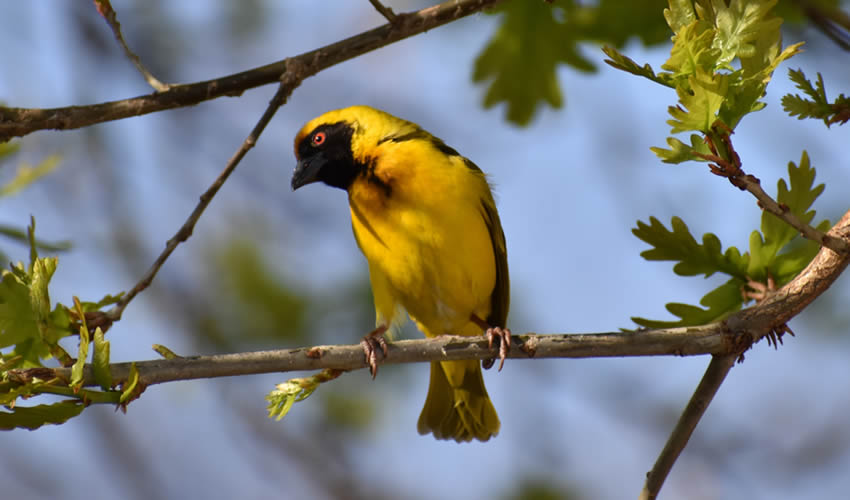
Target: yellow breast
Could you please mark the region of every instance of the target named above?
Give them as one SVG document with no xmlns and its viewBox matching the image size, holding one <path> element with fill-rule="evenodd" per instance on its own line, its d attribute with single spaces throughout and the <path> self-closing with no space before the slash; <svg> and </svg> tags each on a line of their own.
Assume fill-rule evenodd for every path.
<svg viewBox="0 0 850 500">
<path fill-rule="evenodd" d="M 471 313 L 485 319 L 490 311 L 490 301 L 496 282 L 496 265 L 492 239 L 485 218 L 485 203 L 493 203 L 482 172 L 467 167 L 460 156 L 445 156 L 427 145 L 414 148 L 409 144 L 388 144 L 373 168 L 383 183 L 370 182 L 368 176 L 358 180 L 348 189 L 353 229 L 359 246 L 369 262 L 371 273 L 378 272 L 386 278 L 384 286 L 373 278 L 373 287 L 386 286 L 388 290 L 375 290 L 376 297 L 383 292 L 390 295 L 423 327 L 427 335 L 455 333 L 467 325 Z M 379 311 L 385 318 L 393 318 L 394 311 Z"/>
</svg>

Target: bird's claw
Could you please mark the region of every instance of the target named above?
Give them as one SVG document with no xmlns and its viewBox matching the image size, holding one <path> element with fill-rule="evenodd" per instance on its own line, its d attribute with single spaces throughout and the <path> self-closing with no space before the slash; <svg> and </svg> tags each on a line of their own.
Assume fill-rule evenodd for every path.
<svg viewBox="0 0 850 500">
<path fill-rule="evenodd" d="M 388 357 L 388 344 L 384 336 L 386 330 L 386 326 L 381 326 L 364 336 L 360 343 L 363 349 L 373 380 L 375 379 L 378 369 L 378 349 L 382 352 L 384 358 Z"/>
<path fill-rule="evenodd" d="M 505 360 L 510 350 L 511 338 L 511 332 L 509 328 L 491 327 L 484 332 L 488 340 L 488 347 L 492 350 L 495 338 L 499 340 L 499 356 L 500 362 L 498 371 L 501 371 L 504 365 Z M 494 364 L 496 358 L 492 358 L 482 361 L 482 366 L 485 370 L 491 368 Z"/>
</svg>

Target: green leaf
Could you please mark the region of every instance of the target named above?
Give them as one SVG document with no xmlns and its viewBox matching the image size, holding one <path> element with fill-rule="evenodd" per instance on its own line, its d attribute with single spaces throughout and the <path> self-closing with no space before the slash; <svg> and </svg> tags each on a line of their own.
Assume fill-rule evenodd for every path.
<svg viewBox="0 0 850 500">
<path fill-rule="evenodd" d="M 665 308 L 672 314 L 681 319 L 677 321 L 663 321 L 651 320 L 639 317 L 633 317 L 632 321 L 645 328 L 667 328 L 702 325 L 723 319 L 730 314 L 740 309 L 743 303 L 741 291 L 744 282 L 737 278 L 733 278 L 707 294 L 701 299 L 700 303 L 704 308 L 686 304 L 676 303 L 668 303 Z"/>
<path fill-rule="evenodd" d="M 10 156 L 20 150 L 20 142 L 0 142 L 0 160 L 3 160 L 6 156 Z"/>
<path fill-rule="evenodd" d="M 783 96 L 782 101 L 783 108 L 791 117 L 796 116 L 800 119 L 811 118 L 822 119 L 828 127 L 835 122 L 844 123 L 850 119 L 850 98 L 840 94 L 831 104 L 826 94 L 825 87 L 821 74 L 817 73 L 817 80 L 814 86 L 805 76 L 802 70 L 789 70 L 789 77 L 799 89 L 803 91 L 810 99 L 790 94 Z"/>
<path fill-rule="evenodd" d="M 0 349 L 15 344 L 15 353 L 24 356 L 26 366 L 40 366 L 40 360 L 52 355 L 65 362 L 64 351 L 56 342 L 70 333 L 67 329 L 67 317 L 61 312 L 51 311 L 48 285 L 57 267 L 58 262 L 56 258 L 39 258 L 35 241 L 35 220 L 31 218 L 31 224 L 28 230 L 28 238 L 30 242 L 30 265 L 26 268 L 20 263 L 12 267 L 10 271 L 2 271 L 2 280 L 0 280 Z"/>
<path fill-rule="evenodd" d="M 0 283 L 0 348 L 16 345 L 31 339 L 35 340 L 38 336 L 38 329 L 36 323 L 36 316 L 32 310 L 29 289 L 13 272 L 4 271 Z"/>
<path fill-rule="evenodd" d="M 165 359 L 178 359 L 182 357 L 175 353 L 170 349 L 162 345 L 158 344 L 153 344 L 152 349 Z"/>
<path fill-rule="evenodd" d="M 712 46 L 714 34 L 711 24 L 703 20 L 693 20 L 690 24 L 683 26 L 675 32 L 671 54 L 667 61 L 662 65 L 662 69 L 670 72 L 673 78 L 681 82 L 696 73 L 697 68 L 710 75 L 716 69 L 717 62 L 721 54 L 719 50 Z"/>
<path fill-rule="evenodd" d="M 279 420 L 286 416 L 295 402 L 301 401 L 307 398 L 315 391 L 319 384 L 312 379 L 312 377 L 302 378 L 291 379 L 276 385 L 276 388 L 268 394 L 265 399 L 269 402 L 267 408 L 270 417 Z"/>
<path fill-rule="evenodd" d="M 554 108 L 559 108 L 564 104 L 556 71 L 559 64 L 566 63 L 582 71 L 595 71 L 594 65 L 580 54 L 574 32 L 565 28 L 564 24 L 556 19 L 555 8 L 541 2 L 508 2 L 501 9 L 503 19 L 500 28 L 476 60 L 473 75 L 473 82 L 490 82 L 483 102 L 486 109 L 503 102 L 507 104 L 507 120 L 522 126 L 529 124 L 541 103 L 545 102 Z"/>
<path fill-rule="evenodd" d="M 46 405 L 40 405 L 29 407 L 16 406 L 10 411 L 6 411 L 0 410 L 0 429 L 5 430 L 9 430 L 17 428 L 22 428 L 34 430 L 46 424 L 61 424 L 78 415 L 84 410 L 85 405 L 78 401 L 62 401 L 62 402 Z"/>
<path fill-rule="evenodd" d="M 674 272 L 679 275 L 688 276 L 703 274 L 707 277 L 718 271 L 743 280 L 746 276 L 747 256 L 741 256 L 736 247 L 729 247 L 724 254 L 720 240 L 712 233 L 703 234 L 703 243 L 699 244 L 691 234 L 686 224 L 679 217 L 672 217 L 671 230 L 667 230 L 656 218 L 650 216 L 650 225 L 638 220 L 637 227 L 632 230 L 633 234 L 654 248 L 640 253 L 643 258 L 654 261 L 675 261 Z"/>
<path fill-rule="evenodd" d="M 659 84 L 674 88 L 674 84 L 671 79 L 669 73 L 663 73 L 656 74 L 652 68 L 648 63 L 643 66 L 639 66 L 636 62 L 622 54 L 614 48 L 606 45 L 602 50 L 610 58 L 603 61 L 615 68 L 622 70 L 635 75 L 644 77 Z"/>
<path fill-rule="evenodd" d="M 675 86 L 678 99 L 677 106 L 669 106 L 671 134 L 686 132 L 711 133 L 712 127 L 718 120 L 733 131 L 743 117 L 764 107 L 765 103 L 760 101 L 775 70 L 781 62 L 799 52 L 800 43 L 781 50 L 781 20 L 772 12 L 777 0 L 754 2 L 747 0 L 699 0 L 695 3 L 683 0 L 670 0 L 665 17 L 674 34 L 670 57 L 661 67 L 667 72 L 656 75 L 662 84 Z M 680 163 L 693 157 L 682 142 L 669 143 L 673 149 L 657 148 L 653 149 L 666 163 Z M 633 64 L 615 60 L 617 66 L 650 79 L 654 74 L 650 68 L 638 68 Z"/>
<path fill-rule="evenodd" d="M 131 363 L 130 371 L 127 380 L 122 385 L 122 392 L 119 401 L 122 405 L 126 405 L 133 399 L 138 396 L 135 392 L 139 381 L 139 373 L 135 363 Z"/>
<path fill-rule="evenodd" d="M 671 230 L 667 230 L 656 218 L 650 218 L 650 225 L 638 221 L 638 227 L 632 231 L 637 237 L 654 247 L 640 254 L 648 260 L 668 260 L 677 262 L 673 269 L 677 274 L 688 276 L 702 274 L 708 276 L 717 271 L 733 276 L 730 281 L 706 295 L 700 302 L 704 308 L 686 304 L 674 303 L 667 305 L 667 310 L 681 319 L 677 321 L 656 321 L 638 317 L 633 319 L 638 325 L 655 328 L 694 325 L 717 320 L 740 308 L 744 301 L 741 292 L 743 286 L 755 280 L 766 284 L 771 276 L 776 286 L 782 286 L 799 273 L 821 249 L 817 243 L 802 239 L 795 229 L 771 214 L 763 211 L 760 231 L 753 231 L 750 236 L 749 252 L 741 256 L 733 246 L 722 254 L 719 240 L 711 233 L 704 235 L 702 245 L 698 244 L 682 221 L 676 217 L 672 219 Z M 776 200 L 804 222 L 811 223 L 816 214 L 811 208 L 824 189 L 824 185 L 814 185 L 815 172 L 805 150 L 798 165 L 788 163 L 788 183 L 783 179 L 778 180 Z M 830 222 L 824 219 L 815 228 L 824 233 L 830 226 Z"/>
<path fill-rule="evenodd" d="M 820 249 L 820 245 L 813 241 L 800 238 L 796 238 L 793 242 L 786 246 L 781 254 L 777 255 L 770 266 L 770 270 L 777 286 L 781 286 L 785 284 L 802 271 L 813 259 Z M 815 227 L 818 231 L 825 232 L 831 228 L 831 224 L 828 220 L 824 220 Z"/>
<path fill-rule="evenodd" d="M 34 167 L 24 164 L 19 167 L 14 178 L 6 184 L 0 187 L 0 197 L 9 196 L 18 192 L 35 181 L 52 171 L 58 164 L 60 160 L 59 156 L 52 155 L 38 165 Z"/>
<path fill-rule="evenodd" d="M 110 342 L 105 340 L 104 332 L 98 326 L 94 332 L 93 341 L 94 339 L 94 351 L 92 357 L 92 367 L 95 380 L 103 390 L 109 390 L 113 385 L 111 373 L 109 368 L 110 356 Z"/>
<path fill-rule="evenodd" d="M 650 148 L 663 162 L 667 163 L 676 164 L 691 160 L 698 161 L 707 161 L 696 155 L 696 153 L 707 154 L 712 154 L 702 137 L 696 134 L 691 134 L 690 139 L 691 143 L 690 147 L 674 137 L 668 137 L 667 142 L 671 149 L 667 149 L 655 147 Z"/>
<path fill-rule="evenodd" d="M 32 265 L 32 281 L 29 288 L 32 311 L 34 312 L 41 337 L 46 340 L 48 336 L 49 324 L 49 316 L 51 312 L 50 300 L 48 290 L 48 285 L 58 265 L 58 259 L 54 258 L 37 258 Z"/>
<path fill-rule="evenodd" d="M 814 185 L 815 169 L 811 166 L 807 152 L 803 151 L 799 166 L 789 161 L 788 168 L 788 178 L 790 182 L 790 189 L 783 178 L 778 180 L 777 187 L 777 195 L 776 200 L 780 205 L 784 205 L 804 222 L 808 224 L 814 219 L 816 212 L 810 209 L 817 198 L 821 195 L 825 188 L 824 184 Z M 798 232 L 792 227 L 777 217 L 765 211 L 762 216 L 761 230 L 766 242 L 765 249 L 769 252 L 771 258 L 793 239 L 798 236 Z"/>
<path fill-rule="evenodd" d="M 56 252 L 69 250 L 71 247 L 71 241 L 46 242 L 38 239 L 35 241 L 36 249 L 51 252 Z M 20 229 L 12 226 L 0 224 L 0 235 L 3 235 L 21 243 L 28 243 L 28 237 L 26 231 Z"/>
<path fill-rule="evenodd" d="M 265 399 L 269 402 L 267 408 L 269 413 L 269 417 L 278 420 L 282 419 L 290 410 L 294 403 L 302 401 L 311 395 L 317 389 L 320 384 L 328 382 L 337 378 L 344 372 L 342 370 L 330 369 L 325 369 L 313 376 L 301 378 L 294 378 L 277 385 L 275 389 L 268 394 Z"/>
<path fill-rule="evenodd" d="M 675 134 L 680 132 L 691 131 L 697 131 L 705 133 L 711 132 L 711 127 L 717 119 L 728 89 L 729 79 L 727 75 L 710 75 L 697 68 L 695 74 L 688 77 L 688 87 L 677 87 L 680 106 L 671 107 L 667 108 L 672 118 L 667 122 L 672 128 L 671 133 Z"/>
<path fill-rule="evenodd" d="M 714 21 L 717 29 L 714 45 L 721 50 L 720 65 L 730 65 L 735 58 L 748 59 L 760 58 L 766 64 L 770 59 L 770 47 L 777 46 L 779 42 L 779 31 L 783 20 L 772 15 L 772 11 L 778 0 L 762 0 L 755 2 L 748 0 L 733 0 L 728 4 L 715 0 L 711 2 L 715 17 Z M 758 43 L 761 38 L 767 42 L 767 46 L 763 47 Z"/>
<path fill-rule="evenodd" d="M 668 4 L 668 8 L 664 9 L 664 17 L 670 27 L 674 33 L 678 33 L 687 26 L 696 21 L 696 14 L 692 0 L 669 0 Z"/>
<path fill-rule="evenodd" d="M 792 242 L 800 239 L 798 232 L 792 227 L 777 217 L 765 211 L 762 215 L 761 233 L 753 232 L 750 244 L 751 264 L 748 273 L 751 278 L 761 280 L 767 279 L 765 275 L 768 271 L 780 287 L 805 267 L 818 251 L 819 247 L 815 242 L 798 244 L 787 250 Z M 811 166 L 808 154 L 804 151 L 798 166 L 789 161 L 788 168 L 788 178 L 790 185 L 783 179 L 778 180 L 776 201 L 786 207 L 802 221 L 810 225 L 817 214 L 811 207 L 826 187 L 822 184 L 815 185 L 815 169 Z M 828 220 L 819 222 L 816 228 L 822 231 L 828 230 L 830 225 Z"/>
<path fill-rule="evenodd" d="M 84 380 L 84 369 L 88 354 L 90 341 L 88 329 L 82 324 L 79 329 L 79 335 L 80 339 L 77 359 L 76 360 L 72 367 L 70 385 L 76 389 L 78 389 L 82 387 Z"/>
</svg>

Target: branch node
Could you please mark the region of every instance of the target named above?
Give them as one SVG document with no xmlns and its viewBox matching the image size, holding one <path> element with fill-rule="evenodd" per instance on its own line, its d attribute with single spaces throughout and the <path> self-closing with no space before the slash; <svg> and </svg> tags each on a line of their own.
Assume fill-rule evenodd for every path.
<svg viewBox="0 0 850 500">
<path fill-rule="evenodd" d="M 524 352 L 531 358 L 535 357 L 539 340 L 536 335 L 529 335 L 520 348 L 520 350 Z"/>
<path fill-rule="evenodd" d="M 369 0 L 372 5 L 382 16 L 386 18 L 389 23 L 396 26 L 399 22 L 399 16 L 395 14 L 391 8 L 385 6 L 378 0 Z"/>
</svg>

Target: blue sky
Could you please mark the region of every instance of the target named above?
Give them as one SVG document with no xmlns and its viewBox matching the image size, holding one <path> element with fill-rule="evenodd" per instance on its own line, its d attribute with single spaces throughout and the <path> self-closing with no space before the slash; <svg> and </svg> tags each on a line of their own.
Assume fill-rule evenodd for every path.
<svg viewBox="0 0 850 500">
<path fill-rule="evenodd" d="M 180 286 L 200 272 L 193 259 L 218 238 L 253 237 L 281 263 L 275 271 L 314 290 L 329 289 L 365 274 L 365 263 L 351 236 L 345 195 L 317 186 L 291 193 L 292 139 L 302 123 L 329 109 L 366 103 L 418 123 L 475 162 L 492 177 L 508 245 L 512 287 L 511 327 L 518 332 L 559 333 L 603 332 L 631 326 L 629 316 L 664 318 L 666 301 L 695 302 L 721 278 L 678 278 L 667 263 L 646 263 L 638 254 L 647 247 L 629 232 L 637 219 L 683 217 L 695 235 L 714 231 L 726 245 L 744 247 L 760 216 L 754 200 L 698 165 L 669 166 L 658 162 L 648 147 L 662 145 L 668 133 L 666 107 L 675 103 L 673 92 L 602 64 L 603 53 L 588 45 L 583 53 L 600 67 L 595 75 L 559 70 L 567 107 L 542 110 L 527 129 L 505 123 L 502 108 L 481 109 L 483 88 L 470 83 L 471 64 L 497 25 L 494 16 L 477 15 L 327 70 L 303 82 L 202 218 L 194 237 L 167 262 L 156 286 Z M 385 366 L 374 384 L 364 371 L 348 375 L 349 388 L 368 398 L 393 398 L 380 418 L 381 430 L 351 446 L 352 463 L 368 481 L 386 481 L 415 499 L 497 494 L 511 486 L 515 471 L 534 472 L 577 488 L 586 498 L 633 498 L 708 362 L 707 358 L 510 361 L 501 373 L 487 372 L 485 381 L 502 420 L 501 435 L 486 444 L 456 445 L 418 436 L 414 427 L 427 388 L 426 364 L 408 372 Z M 166 496 L 251 497 L 283 492 L 319 495 L 276 451 L 287 434 L 309 425 L 317 407 L 307 400 L 280 423 L 265 419 L 263 395 L 286 375 L 268 375 L 220 381 L 194 381 L 151 387 L 125 414 L 94 407 L 66 425 L 4 435 L 5 449 L 21 450 L 23 463 L 43 466 L 49 472 L 30 479 L 12 466 L 0 468 L 0 480 L 11 492 L 31 497 L 114 498 L 125 488 Z M 0 206 L 0 222 L 22 225 L 35 214 L 43 238 L 75 240 L 75 251 L 61 256 L 50 294 L 67 304 L 72 294 L 91 299 L 130 288 L 146 266 L 129 273 L 114 256 L 122 241 L 99 219 L 115 211 L 135 223 L 149 263 L 192 210 L 197 199 L 258 120 L 275 89 L 270 86 L 195 107 L 95 126 L 95 131 L 40 132 L 24 138 L 22 159 L 35 163 L 49 152 L 64 155 L 58 172 Z M 850 375 L 847 313 L 838 306 L 850 300 L 850 284 L 843 278 L 817 303 L 790 324 L 798 334 L 777 351 L 759 343 L 731 373 L 666 483 L 662 498 L 835 498 L 850 488 L 848 435 L 821 431 L 841 427 Z M 9 105 L 43 107 L 93 103 L 149 93 L 142 79 L 111 45 L 98 55 L 84 49 L 74 24 L 86 20 L 105 41 L 111 37 L 92 7 L 74 8 L 55 2 L 6 4 L 0 11 L 0 99 Z M 189 82 L 241 71 L 330 43 L 382 23 L 367 2 L 334 2 L 317 10 L 312 2 L 270 5 L 264 29 L 239 43 L 228 43 L 226 21 L 219 11 L 188 2 L 167 7 L 187 44 L 173 55 L 172 80 Z M 826 190 L 816 207 L 834 221 L 846 207 L 848 129 L 786 118 L 779 97 L 793 90 L 786 77 L 788 67 L 823 73 L 831 96 L 850 80 L 850 65 L 837 64 L 817 46 L 782 65 L 768 91 L 766 109 L 743 120 L 733 139 L 746 167 L 772 193 L 787 164 L 807 149 Z M 191 355 L 193 333 L 161 312 L 165 306 L 142 294 L 111 332 L 113 361 L 152 359 L 151 343 L 162 344 Z M 140 52 L 168 49 L 168 40 L 146 40 L 156 19 L 117 3 L 137 16 L 121 18 L 130 44 Z M 658 67 L 666 58 L 666 48 L 648 51 L 633 43 L 623 50 L 631 59 Z M 132 448 L 139 469 L 127 470 L 110 461 L 111 446 Z M 282 440 L 245 451 L 252 427 Z M 247 218 L 267 221 L 266 233 L 239 234 L 239 223 Z M 233 396 L 244 422 L 219 409 L 221 394 Z M 104 177 L 120 184 L 120 193 L 101 192 Z M 371 324 L 350 326 L 352 344 Z M 156 487 L 142 485 L 139 477 L 154 478 Z"/>
</svg>

